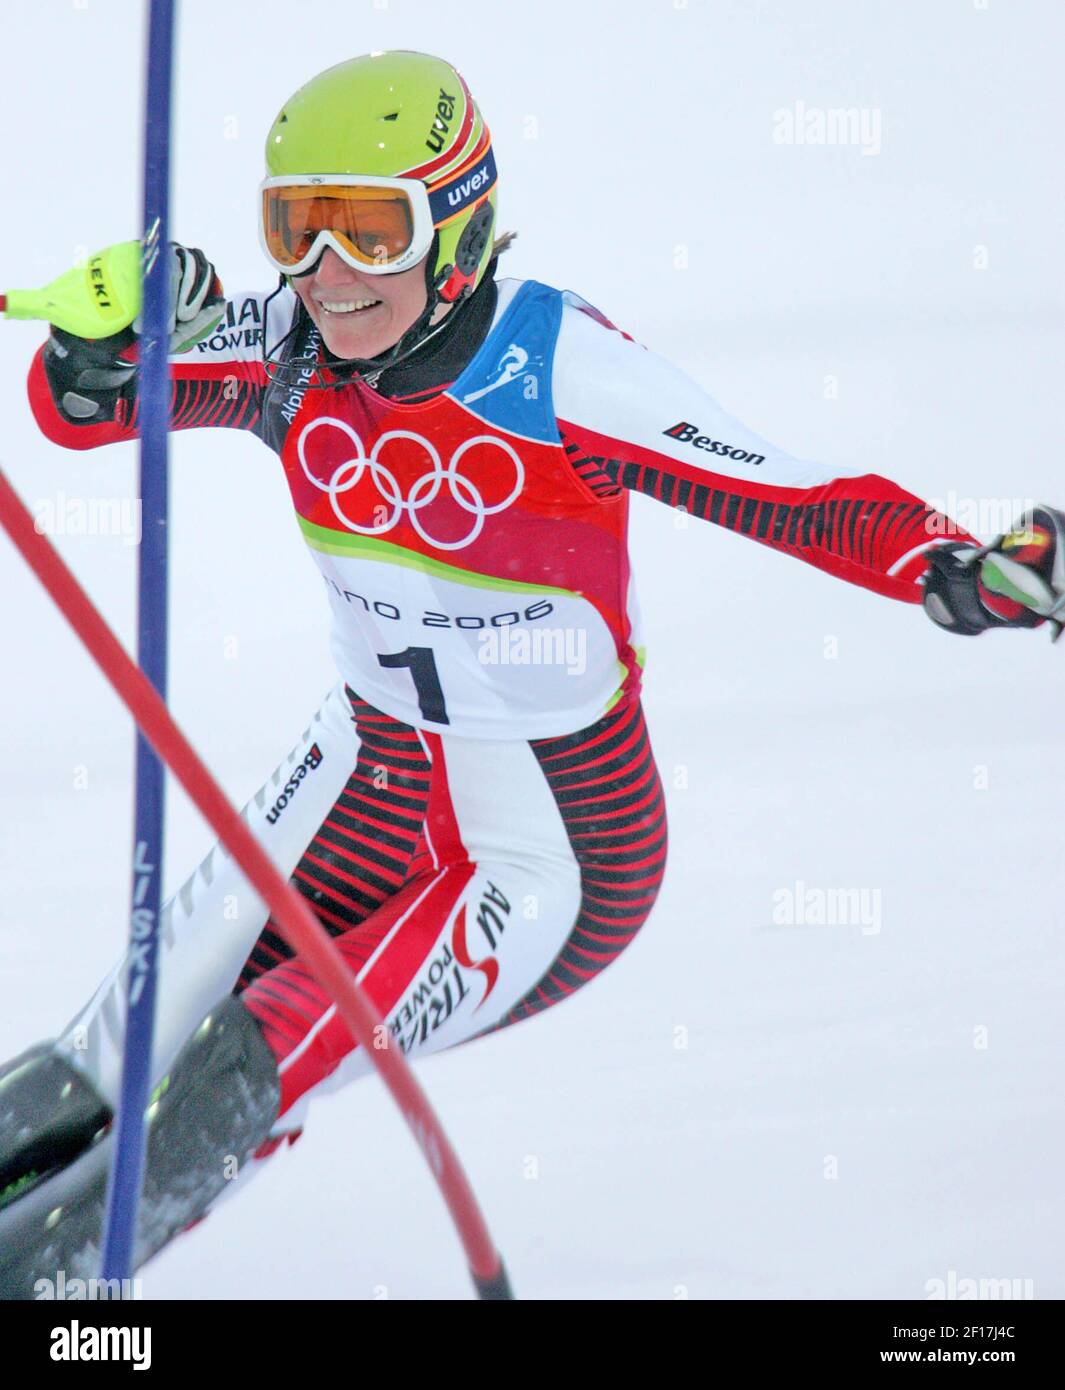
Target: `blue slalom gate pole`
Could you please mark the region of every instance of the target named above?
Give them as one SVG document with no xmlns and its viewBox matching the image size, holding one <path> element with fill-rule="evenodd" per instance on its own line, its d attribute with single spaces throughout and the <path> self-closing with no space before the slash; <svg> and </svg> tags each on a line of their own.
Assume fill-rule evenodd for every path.
<svg viewBox="0 0 1065 1390">
<path fill-rule="evenodd" d="M 168 445 L 170 390 L 168 367 L 169 288 L 168 219 L 174 0 L 150 0 L 145 95 L 143 293 L 139 356 L 138 406 L 142 519 L 138 566 L 138 664 L 162 699 L 166 698 L 168 627 Z M 138 1207 L 143 1179 L 155 1006 L 162 867 L 165 775 L 164 765 L 138 730 L 135 769 L 135 813 L 127 1013 L 121 1093 L 117 1114 L 115 1151 L 108 1189 L 102 1273 L 104 1279 L 128 1279 L 132 1271 Z"/>
</svg>

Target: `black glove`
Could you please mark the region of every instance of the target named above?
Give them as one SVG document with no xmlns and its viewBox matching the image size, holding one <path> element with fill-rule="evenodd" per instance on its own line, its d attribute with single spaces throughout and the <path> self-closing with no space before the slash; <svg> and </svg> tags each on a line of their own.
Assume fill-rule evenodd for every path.
<svg viewBox="0 0 1065 1390">
<path fill-rule="evenodd" d="M 954 542 L 935 547 L 928 554 L 924 602 L 926 613 L 940 626 L 959 635 L 975 635 L 991 627 L 1036 627 L 1049 619 L 1056 639 L 1065 618 L 1065 513 L 1039 505 L 1017 520 L 1011 531 L 988 546 L 979 547 L 965 542 Z"/>
<path fill-rule="evenodd" d="M 135 344 L 136 336 L 131 327 L 111 337 L 93 340 L 82 339 L 53 326 L 43 354 L 43 365 L 53 401 L 62 418 L 69 423 L 96 423 L 114 420 L 119 399 L 127 398 L 132 402 L 136 391 L 135 382 L 136 362 L 119 356 Z"/>
</svg>

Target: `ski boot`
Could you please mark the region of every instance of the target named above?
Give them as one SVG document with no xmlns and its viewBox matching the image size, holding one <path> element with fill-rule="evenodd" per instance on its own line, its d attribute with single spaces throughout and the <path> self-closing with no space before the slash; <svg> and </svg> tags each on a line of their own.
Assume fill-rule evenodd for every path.
<svg viewBox="0 0 1065 1390">
<path fill-rule="evenodd" d="M 0 1071 L 0 1299 L 33 1299 L 37 1281 L 86 1280 L 100 1276 L 107 1181 L 115 1143 L 111 1112 L 80 1072 L 50 1045 L 25 1053 Z M 144 1182 L 138 1214 L 134 1261 L 137 1268 L 176 1234 L 202 1217 L 233 1176 L 267 1139 L 280 1105 L 280 1084 L 275 1060 L 256 1021 L 237 997 L 228 995 L 200 1024 L 153 1093 L 147 1113 L 148 1130 Z"/>
</svg>

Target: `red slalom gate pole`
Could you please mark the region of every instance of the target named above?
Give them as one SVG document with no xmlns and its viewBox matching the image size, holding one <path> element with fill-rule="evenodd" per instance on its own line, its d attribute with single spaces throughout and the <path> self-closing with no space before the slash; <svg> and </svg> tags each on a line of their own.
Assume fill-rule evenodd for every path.
<svg viewBox="0 0 1065 1390">
<path fill-rule="evenodd" d="M 268 907 L 291 948 L 303 957 L 336 1002 L 339 1012 L 358 1044 L 366 1049 L 424 1154 L 459 1234 L 477 1293 L 484 1301 L 513 1299 L 508 1277 L 462 1165 L 419 1083 L 370 999 L 353 979 L 339 951 L 302 896 L 288 885 L 185 737 L 150 682 L 137 667 L 51 543 L 37 531 L 33 519 L 4 473 L 0 470 L 0 522 L 142 730 Z"/>
</svg>

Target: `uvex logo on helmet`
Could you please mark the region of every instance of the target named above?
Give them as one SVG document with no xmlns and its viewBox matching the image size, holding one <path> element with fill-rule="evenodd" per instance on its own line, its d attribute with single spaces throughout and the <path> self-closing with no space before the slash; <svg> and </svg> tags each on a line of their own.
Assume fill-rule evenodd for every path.
<svg viewBox="0 0 1065 1390">
<path fill-rule="evenodd" d="M 453 118 L 456 98 L 441 88 L 435 117 L 428 137 L 425 143 L 433 153 L 440 153 L 451 122 Z"/>
<path fill-rule="evenodd" d="M 460 210 L 483 198 L 496 183 L 497 175 L 493 152 L 489 146 L 481 163 L 471 172 L 463 172 L 449 181 L 438 185 L 429 192 L 430 211 L 435 225 L 439 225 Z"/>
</svg>

